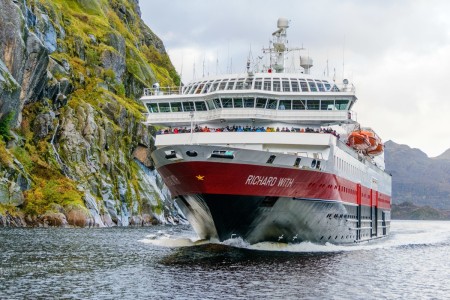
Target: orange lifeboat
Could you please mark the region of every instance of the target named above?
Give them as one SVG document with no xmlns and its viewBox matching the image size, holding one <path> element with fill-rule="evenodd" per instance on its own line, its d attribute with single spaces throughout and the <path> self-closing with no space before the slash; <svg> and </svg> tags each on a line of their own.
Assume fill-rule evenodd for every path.
<svg viewBox="0 0 450 300">
<path fill-rule="evenodd" d="M 370 145 L 366 150 L 368 151 L 366 152 L 374 151 L 376 148 L 377 150 L 378 145 L 381 144 L 381 140 L 378 136 L 374 131 L 370 129 L 365 129 L 367 130 L 361 130 L 360 133 L 368 138 Z"/>
<path fill-rule="evenodd" d="M 384 149 L 384 145 L 380 142 L 375 149 L 367 151 L 367 154 L 372 156 L 376 156 L 381 154 L 382 152 L 383 154 Z"/>
<path fill-rule="evenodd" d="M 360 131 L 354 131 L 352 132 L 351 132 L 348 138 L 348 145 L 353 148 L 357 150 L 367 150 L 371 145 L 371 144 L 368 137 Z"/>
<path fill-rule="evenodd" d="M 376 156 L 381 154 L 384 150 L 384 146 L 381 140 L 378 136 L 371 128 L 366 128 L 362 130 L 356 130 L 350 133 L 348 138 L 348 142 L 347 144 L 351 147 L 356 150 L 362 151 L 365 155 Z"/>
</svg>

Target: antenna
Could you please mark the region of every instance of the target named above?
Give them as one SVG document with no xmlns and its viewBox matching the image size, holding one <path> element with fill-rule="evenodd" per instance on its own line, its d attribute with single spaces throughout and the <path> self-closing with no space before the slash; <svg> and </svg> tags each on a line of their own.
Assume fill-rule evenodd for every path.
<svg viewBox="0 0 450 300">
<path fill-rule="evenodd" d="M 216 50 L 216 75 L 218 75 L 219 61 L 218 54 L 218 50 Z"/>
<path fill-rule="evenodd" d="M 343 53 L 343 63 L 342 78 L 345 78 L 345 50 L 346 36 L 344 35 Z"/>
</svg>

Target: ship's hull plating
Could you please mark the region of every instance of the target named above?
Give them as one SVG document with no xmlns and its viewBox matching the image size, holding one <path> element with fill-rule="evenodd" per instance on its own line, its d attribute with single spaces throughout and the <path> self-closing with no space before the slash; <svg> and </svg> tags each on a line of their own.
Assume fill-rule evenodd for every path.
<svg viewBox="0 0 450 300">
<path fill-rule="evenodd" d="M 175 150 L 179 157 L 166 159 L 167 152 L 156 150 L 153 157 L 164 181 L 176 199 L 177 203 L 200 238 L 224 240 L 239 237 L 250 243 L 268 241 L 292 243 L 306 241 L 321 243 L 329 242 L 337 244 L 358 242 L 386 236 L 389 232 L 390 216 L 390 206 L 377 200 L 383 196 L 362 187 L 357 188 L 355 184 L 342 179 L 332 174 L 316 170 L 301 170 L 293 168 L 247 164 L 237 161 L 204 158 L 198 149 L 206 150 L 207 146 L 197 148 L 198 155 L 193 158 L 183 156 L 186 151 L 185 146 L 178 146 Z M 370 193 L 370 199 L 365 200 L 362 196 Z M 353 185 L 356 194 L 351 193 Z"/>
</svg>

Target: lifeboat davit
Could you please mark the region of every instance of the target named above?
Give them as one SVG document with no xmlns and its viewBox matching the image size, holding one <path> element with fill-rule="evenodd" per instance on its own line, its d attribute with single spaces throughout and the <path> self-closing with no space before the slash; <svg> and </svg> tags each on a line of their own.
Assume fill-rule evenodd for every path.
<svg viewBox="0 0 450 300">
<path fill-rule="evenodd" d="M 368 155 L 374 156 L 381 155 L 379 154 L 383 153 L 384 149 L 384 145 L 380 142 L 375 149 L 368 151 L 367 152 Z"/>
</svg>

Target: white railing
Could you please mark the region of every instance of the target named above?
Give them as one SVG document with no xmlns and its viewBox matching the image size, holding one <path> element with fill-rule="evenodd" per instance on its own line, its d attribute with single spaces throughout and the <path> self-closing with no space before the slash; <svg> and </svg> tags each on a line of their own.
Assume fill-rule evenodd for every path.
<svg viewBox="0 0 450 300">
<path fill-rule="evenodd" d="M 144 96 L 154 96 L 173 95 L 180 95 L 182 90 L 182 87 L 178 87 L 174 86 L 175 87 L 169 87 L 149 88 L 144 88 Z"/>
<path fill-rule="evenodd" d="M 214 120 L 241 119 L 267 119 L 275 121 L 319 121 L 330 122 L 335 121 L 342 122 L 350 120 L 356 121 L 356 113 L 344 110 L 340 111 L 332 110 L 285 110 L 253 109 L 235 109 L 216 109 L 208 111 L 203 111 L 170 113 L 152 113 L 147 115 L 147 123 L 154 124 L 160 124 L 176 122 L 177 123 L 202 122 Z"/>
</svg>

